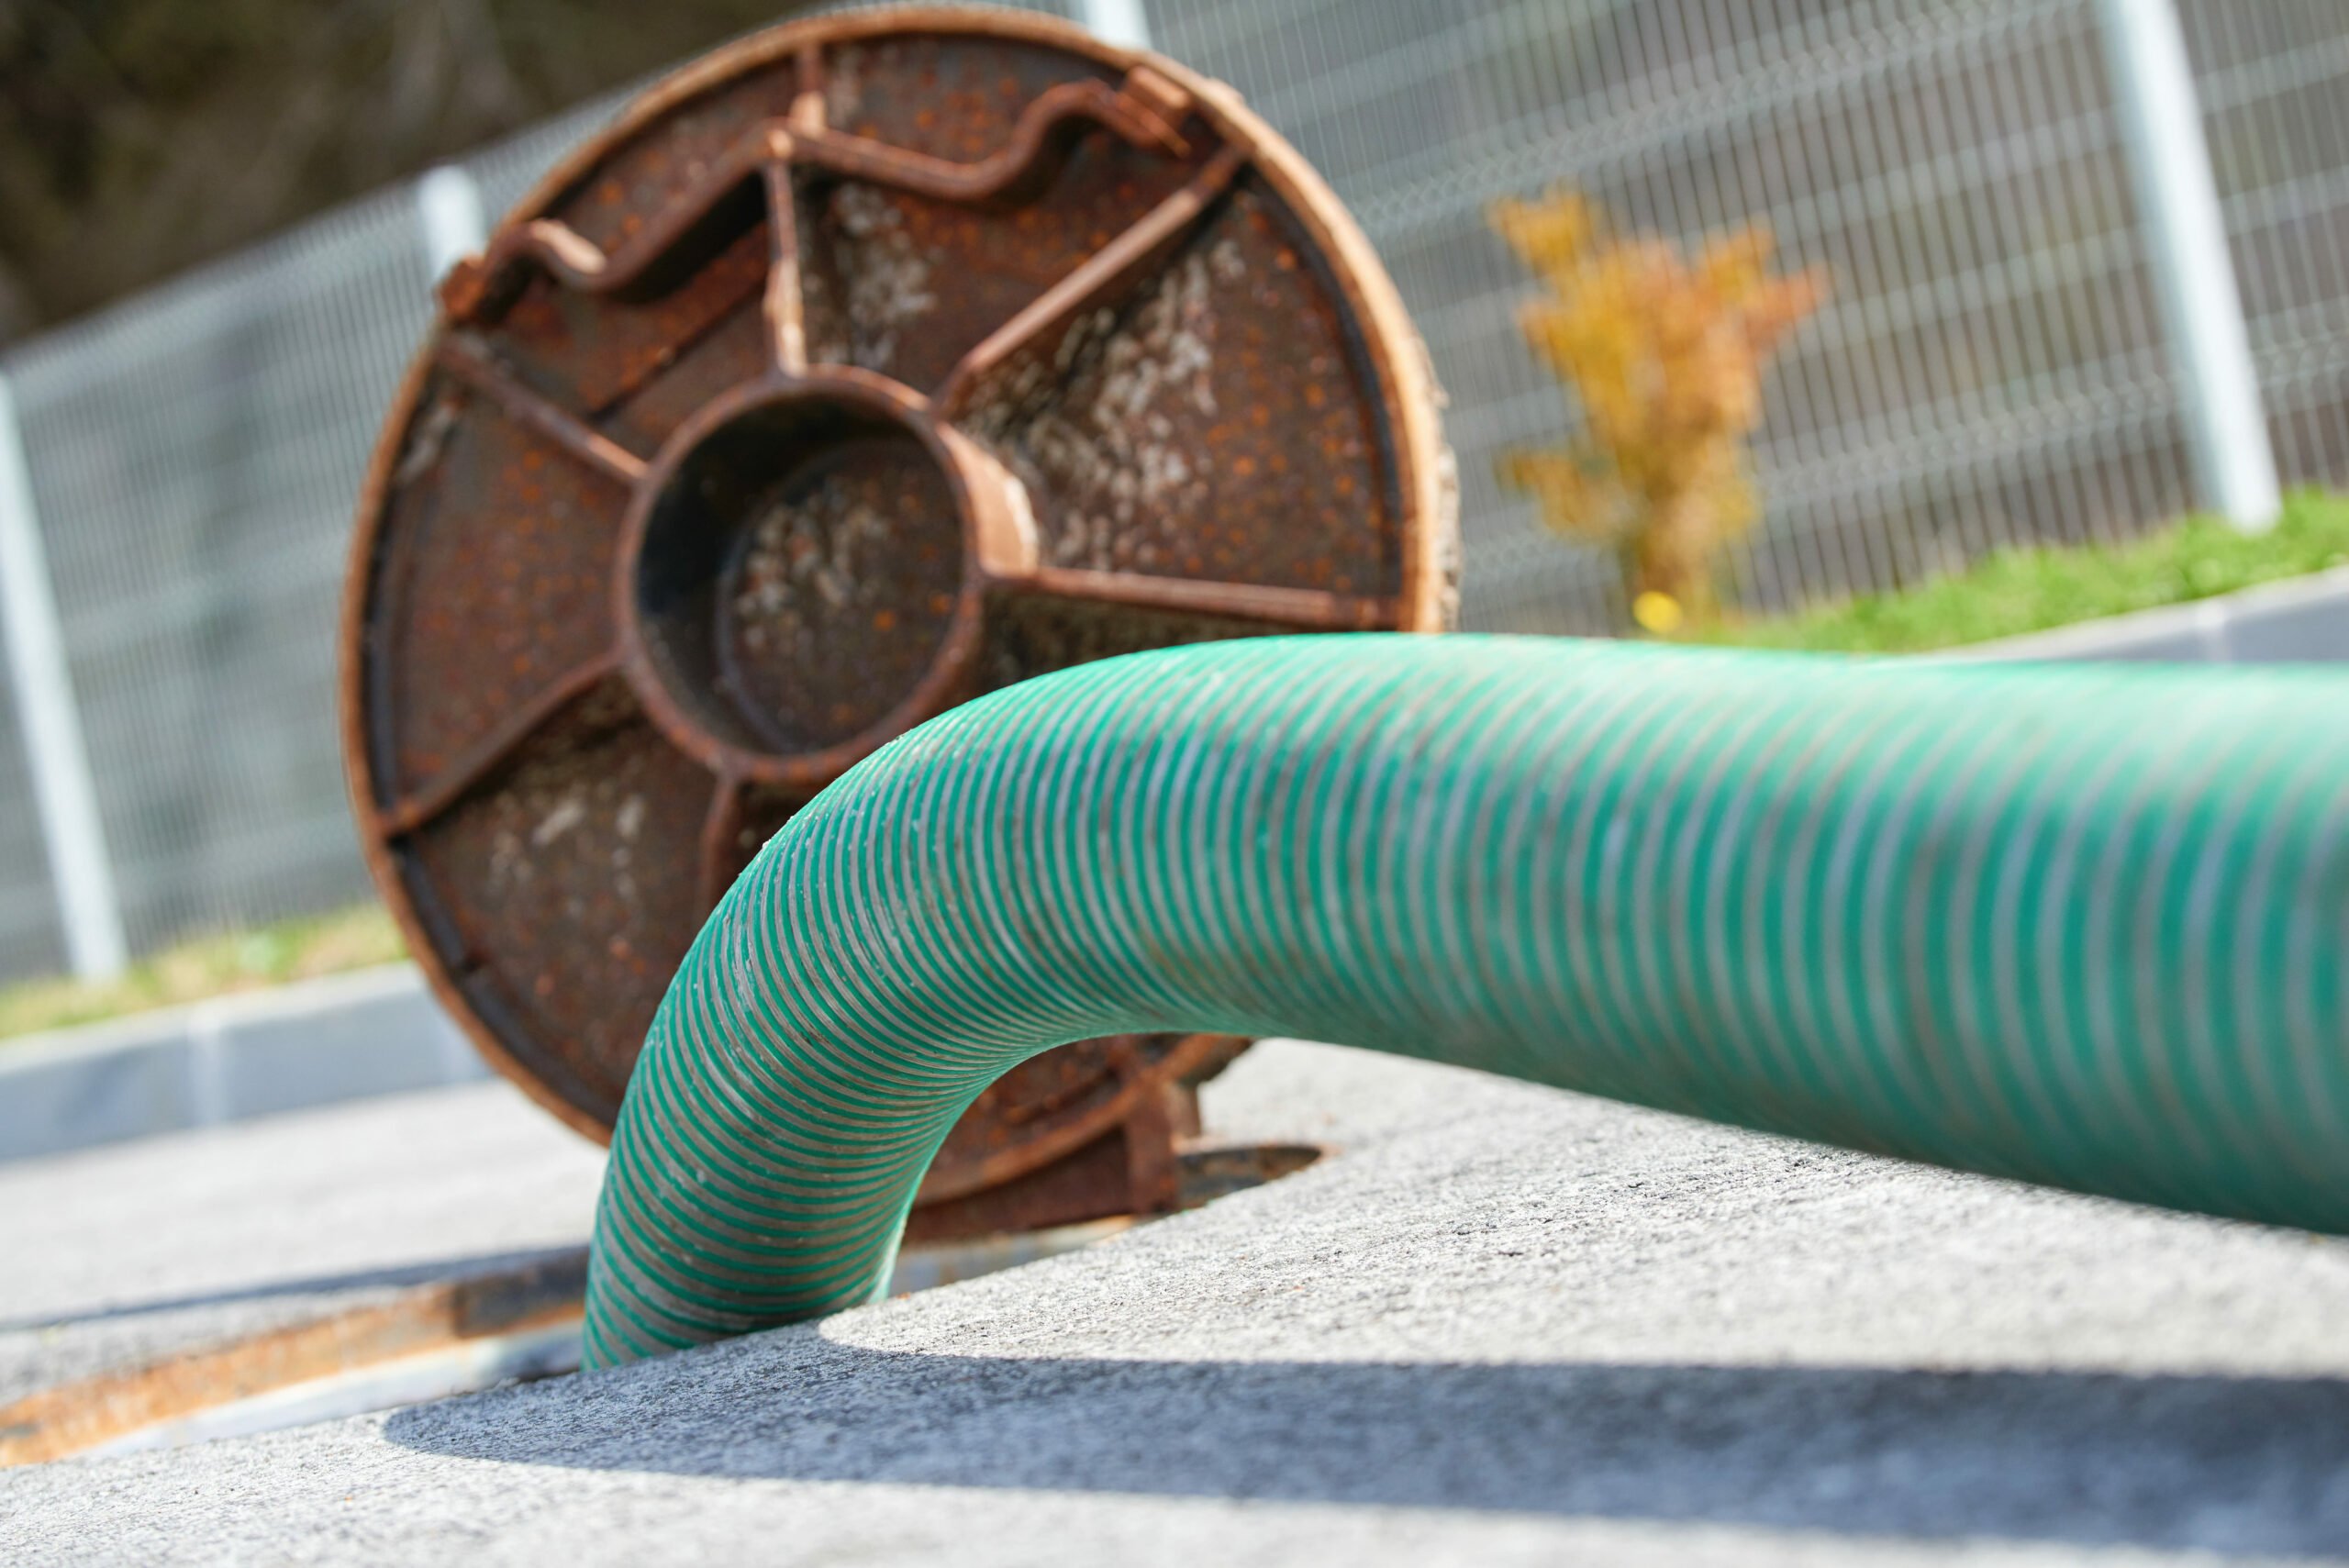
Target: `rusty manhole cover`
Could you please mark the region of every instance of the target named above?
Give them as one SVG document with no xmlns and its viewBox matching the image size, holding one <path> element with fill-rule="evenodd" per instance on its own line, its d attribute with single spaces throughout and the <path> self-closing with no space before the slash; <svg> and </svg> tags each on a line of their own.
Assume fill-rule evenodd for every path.
<svg viewBox="0 0 2349 1568">
<path fill-rule="evenodd" d="M 1046 19 L 925 9 L 836 17 L 775 28 L 672 75 L 560 167 L 443 285 L 440 315 L 390 415 L 362 498 L 345 618 L 345 750 L 367 857 L 426 973 L 490 1060 L 573 1128 L 605 1138 L 657 1002 L 709 908 L 756 850 L 811 795 L 891 737 L 980 692 L 1093 658 L 1208 639 L 1300 630 L 1440 629 L 1450 613 L 1449 475 L 1422 355 L 1389 282 L 1330 193 L 1226 87 Z M 1008 1077 L 958 1125 L 923 1190 L 916 1233 L 1052 1223 L 1151 1202 L 1183 1109 L 1165 1089 L 1212 1070 L 1233 1044 L 1207 1037 L 1127 1037 L 1063 1048 Z"/>
</svg>

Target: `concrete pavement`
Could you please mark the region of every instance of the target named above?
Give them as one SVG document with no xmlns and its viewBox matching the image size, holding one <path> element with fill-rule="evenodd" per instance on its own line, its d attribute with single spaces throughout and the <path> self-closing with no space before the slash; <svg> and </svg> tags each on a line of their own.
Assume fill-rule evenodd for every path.
<svg viewBox="0 0 2349 1568">
<path fill-rule="evenodd" d="M 190 1449 L 0 1471 L 0 1560 L 15 1563 L 999 1563 L 2160 1562 L 2349 1554 L 2349 1243 L 1963 1177 L 1335 1048 L 1273 1042 L 1208 1087 L 1210 1129 L 1237 1137 L 1323 1139 L 1341 1152 L 1301 1173 L 1061 1258 L 655 1362 Z M 566 1239 L 580 1222 L 594 1158 L 500 1089 L 460 1090 L 224 1130 L 142 1169 L 217 1201 L 171 1202 L 167 1227 L 90 1173 L 50 1188 L 56 1211 L 28 1233 L 18 1189 L 0 1188 L 0 1252 L 50 1278 L 8 1270 L 14 1320 L 91 1300 L 221 1290 Z M 286 1140 L 257 1158 L 237 1140 L 265 1129 Z M 407 1108 L 362 1133 L 362 1112 Z"/>
</svg>

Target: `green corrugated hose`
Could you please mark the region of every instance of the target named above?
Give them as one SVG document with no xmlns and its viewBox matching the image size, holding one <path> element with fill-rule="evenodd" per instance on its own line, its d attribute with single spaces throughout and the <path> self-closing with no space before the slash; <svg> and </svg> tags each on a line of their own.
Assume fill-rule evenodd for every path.
<svg viewBox="0 0 2349 1568">
<path fill-rule="evenodd" d="M 1780 1132 L 2197 1211 L 2349 1230 L 2349 679 L 2334 673 L 1854 662 L 1540 639 L 1335 637 L 1234 641 L 1099 662 L 996 693 L 925 725 L 869 759 L 791 821 L 740 878 L 696 941 L 662 1008 L 626 1096 L 596 1224 L 585 1336 L 590 1365 L 624 1361 L 867 1301 L 885 1279 L 915 1184 L 958 1113 L 1006 1068 L 1060 1041 L 1138 1029 L 1301 1036 L 1471 1067 Z"/>
</svg>

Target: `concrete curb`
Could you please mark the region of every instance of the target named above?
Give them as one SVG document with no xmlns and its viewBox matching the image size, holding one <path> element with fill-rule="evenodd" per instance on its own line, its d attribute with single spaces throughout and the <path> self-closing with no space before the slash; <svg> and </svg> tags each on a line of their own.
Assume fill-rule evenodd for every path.
<svg viewBox="0 0 2349 1568">
<path fill-rule="evenodd" d="M 21 1159 L 374 1095 L 475 1081 L 491 1075 L 462 1032 L 443 1013 L 413 964 L 399 963 L 0 1042 L 0 1161 Z"/>
<path fill-rule="evenodd" d="M 2250 663 L 2349 662 L 2349 567 L 2255 586 L 2226 595 L 2086 622 L 1932 655 L 1937 658 L 2047 661 L 2090 661 Z"/>
</svg>

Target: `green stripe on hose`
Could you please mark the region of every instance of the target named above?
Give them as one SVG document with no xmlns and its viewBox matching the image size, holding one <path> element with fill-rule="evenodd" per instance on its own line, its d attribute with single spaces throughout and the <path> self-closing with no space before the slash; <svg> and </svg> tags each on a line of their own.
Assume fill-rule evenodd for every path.
<svg viewBox="0 0 2349 1568">
<path fill-rule="evenodd" d="M 896 740 L 822 795 L 765 848 L 703 930 L 669 993 L 628 1091 L 599 1211 L 588 1297 L 587 1361 L 604 1365 L 867 1301 L 886 1278 L 911 1192 L 952 1119 L 1001 1071 L 1057 1042 L 1126 1030 L 1205 1030 L 1345 1042 L 1851 1146 L 2199 1211 L 2341 1231 L 2349 1217 L 2349 677 L 2328 672 L 1854 662 L 1542 639 L 1334 637 L 1233 641 L 1094 663 L 974 701 Z"/>
</svg>

